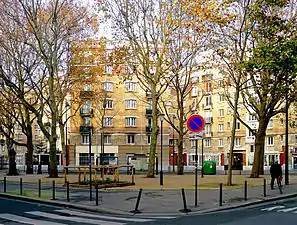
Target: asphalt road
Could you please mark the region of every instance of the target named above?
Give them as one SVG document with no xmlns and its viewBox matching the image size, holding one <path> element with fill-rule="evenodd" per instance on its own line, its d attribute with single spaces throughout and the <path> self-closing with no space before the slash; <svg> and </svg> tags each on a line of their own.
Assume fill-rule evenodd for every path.
<svg viewBox="0 0 297 225">
<path fill-rule="evenodd" d="M 262 225 L 266 224 L 273 225 L 290 225 L 297 224 L 297 198 L 293 198 L 295 199 L 277 201 L 273 203 L 267 204 L 262 204 L 261 206 L 257 206 L 238 209 L 220 212 L 198 215 L 187 216 L 169 220 L 165 221 L 155 221 L 146 223 L 146 225 L 182 225 L 186 224 L 213 225 Z"/>
<path fill-rule="evenodd" d="M 26 224 L 41 225 L 85 225 L 89 224 L 104 225 L 132 225 L 136 223 L 141 224 L 155 221 L 159 224 L 163 224 L 167 220 L 173 219 L 176 217 L 166 218 L 147 217 L 121 216 L 107 215 L 99 213 L 94 213 L 83 211 L 75 210 L 47 205 L 35 203 L 31 203 L 15 200 L 0 198 L 0 225 L 14 225 Z"/>
</svg>

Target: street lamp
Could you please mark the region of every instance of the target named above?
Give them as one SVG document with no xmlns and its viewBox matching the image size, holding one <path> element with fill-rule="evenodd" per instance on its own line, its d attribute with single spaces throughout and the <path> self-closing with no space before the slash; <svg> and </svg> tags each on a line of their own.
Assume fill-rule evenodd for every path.
<svg viewBox="0 0 297 225">
<path fill-rule="evenodd" d="M 163 166 L 162 168 L 163 164 L 163 128 L 164 114 L 160 114 L 159 117 L 161 124 L 161 163 L 160 178 L 160 185 L 163 185 Z"/>
<path fill-rule="evenodd" d="M 68 122 L 67 124 L 68 118 L 68 114 L 67 114 L 69 106 L 70 106 L 67 100 L 65 105 L 66 109 L 66 125 L 65 123 L 66 127 L 66 143 L 65 148 L 66 148 L 65 152 L 66 164 L 66 174 L 68 174 L 68 162 L 69 158 L 68 149 L 68 136 L 67 138 L 68 130 L 68 124 L 67 126 Z"/>
<path fill-rule="evenodd" d="M 173 172 L 175 172 L 175 146 L 174 131 L 175 131 L 174 126 L 175 126 L 174 123 L 175 116 L 173 114 L 172 122 L 173 120 L 172 124 L 173 122 L 173 128 L 172 126 L 173 130 L 173 154 L 172 152 L 173 156 Z"/>
</svg>

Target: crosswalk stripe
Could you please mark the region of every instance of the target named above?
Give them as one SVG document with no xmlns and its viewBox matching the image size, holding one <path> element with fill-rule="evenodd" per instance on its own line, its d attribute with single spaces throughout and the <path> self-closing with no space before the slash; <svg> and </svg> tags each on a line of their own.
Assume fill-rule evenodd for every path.
<svg viewBox="0 0 297 225">
<path fill-rule="evenodd" d="M 44 221 L 40 220 L 33 219 L 24 217 L 11 214 L 5 213 L 4 214 L 0 214 L 0 218 L 16 222 L 28 224 L 39 225 L 65 225 L 65 224 L 53 222 Z"/>
<path fill-rule="evenodd" d="M 63 210 L 54 210 L 57 212 L 66 213 L 70 215 L 79 216 L 95 218 L 105 219 L 118 220 L 122 221 L 137 222 L 147 222 L 154 221 L 151 219 L 133 218 L 127 218 L 117 217 L 113 217 L 109 216 L 101 215 L 79 212 L 80 211 Z"/>
<path fill-rule="evenodd" d="M 278 209 L 285 208 L 285 206 L 276 206 L 267 208 L 263 209 L 260 210 L 264 211 L 271 211 L 275 209 Z"/>
<path fill-rule="evenodd" d="M 168 216 L 157 216 L 153 217 L 151 216 L 146 218 L 155 219 L 174 219 L 178 217 Z"/>
<path fill-rule="evenodd" d="M 297 210 L 297 207 L 293 207 L 293 208 L 282 209 L 277 211 L 278 212 L 289 212 Z"/>
<path fill-rule="evenodd" d="M 75 222 L 86 223 L 100 225 L 124 225 L 125 223 L 112 222 L 100 220 L 96 219 L 96 220 L 84 218 L 77 217 L 71 216 L 72 217 L 62 216 L 58 215 L 44 212 L 38 211 L 30 211 L 32 212 L 27 212 L 25 213 L 37 216 L 45 217 L 54 219 L 70 221 Z"/>
</svg>

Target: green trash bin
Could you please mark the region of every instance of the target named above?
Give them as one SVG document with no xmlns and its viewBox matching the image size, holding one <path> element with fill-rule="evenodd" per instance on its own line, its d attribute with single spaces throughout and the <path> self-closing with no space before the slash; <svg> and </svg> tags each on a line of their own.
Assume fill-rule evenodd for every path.
<svg viewBox="0 0 297 225">
<path fill-rule="evenodd" d="M 216 173 L 216 161 L 212 160 L 208 160 L 210 161 L 204 161 L 203 170 L 204 174 L 207 175 L 215 175 Z"/>
</svg>

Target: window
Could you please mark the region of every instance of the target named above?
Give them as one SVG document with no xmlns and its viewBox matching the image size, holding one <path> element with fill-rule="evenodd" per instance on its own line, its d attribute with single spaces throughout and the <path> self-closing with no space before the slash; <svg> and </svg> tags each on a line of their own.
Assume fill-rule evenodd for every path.
<svg viewBox="0 0 297 225">
<path fill-rule="evenodd" d="M 270 118 L 267 128 L 273 128 L 273 120 L 271 119 Z"/>
<path fill-rule="evenodd" d="M 112 117 L 104 117 L 103 120 L 103 126 L 105 127 L 112 126 Z"/>
<path fill-rule="evenodd" d="M 211 96 L 206 96 L 206 106 L 211 106 Z"/>
<path fill-rule="evenodd" d="M 110 66 L 104 66 L 104 73 L 107 74 L 112 74 L 112 70 L 113 70 L 112 66 L 108 65 Z"/>
<path fill-rule="evenodd" d="M 192 95 L 193 97 L 198 95 L 198 87 L 197 86 L 193 86 L 192 89 Z"/>
<path fill-rule="evenodd" d="M 34 126 L 37 131 L 39 129 L 39 125 L 38 124 L 34 124 L 36 125 Z"/>
<path fill-rule="evenodd" d="M 111 142 L 112 140 L 111 139 L 111 135 L 104 135 L 104 144 L 109 144 L 113 143 Z"/>
<path fill-rule="evenodd" d="M 206 85 L 206 91 L 209 92 L 210 92 L 212 88 L 212 84 L 209 82 L 207 82 Z"/>
<path fill-rule="evenodd" d="M 280 135 L 280 141 L 283 142 L 283 135 Z M 297 136 L 296 138 L 296 144 L 297 142 Z"/>
<path fill-rule="evenodd" d="M 224 132 L 224 124 L 219 124 L 219 132 Z"/>
<path fill-rule="evenodd" d="M 267 146 L 273 146 L 274 144 L 274 137 L 272 136 L 268 136 L 267 139 Z"/>
<path fill-rule="evenodd" d="M 22 133 L 17 133 L 15 136 L 15 138 L 19 140 L 22 139 Z M 36 134 L 37 138 L 38 140 L 38 136 Z"/>
<path fill-rule="evenodd" d="M 38 135 L 34 135 L 34 139 L 37 140 L 38 140 Z"/>
<path fill-rule="evenodd" d="M 89 144 L 89 134 L 85 135 L 82 135 L 82 144 Z"/>
<path fill-rule="evenodd" d="M 280 125 L 283 126 L 284 124 L 284 119 L 282 118 L 280 118 Z"/>
<path fill-rule="evenodd" d="M 211 125 L 205 125 L 205 133 L 207 134 L 211 134 L 212 128 L 211 130 Z"/>
<path fill-rule="evenodd" d="M 236 146 L 240 146 L 241 144 L 241 138 L 235 138 L 235 144 Z"/>
<path fill-rule="evenodd" d="M 103 108 L 108 109 L 112 109 L 113 107 L 113 100 L 111 99 L 105 99 L 105 101 L 103 101 Z"/>
<path fill-rule="evenodd" d="M 126 117 L 125 119 L 126 123 L 126 127 L 136 127 L 136 117 Z"/>
<path fill-rule="evenodd" d="M 230 129 L 230 122 L 227 122 L 227 129 Z"/>
<path fill-rule="evenodd" d="M 85 126 L 90 126 L 91 124 L 91 118 L 89 117 L 82 117 L 82 125 Z"/>
<path fill-rule="evenodd" d="M 224 146 L 223 139 L 224 138 L 220 138 L 219 141 L 219 147 L 223 147 Z"/>
<path fill-rule="evenodd" d="M 297 145 L 297 136 L 295 136 L 295 142 Z"/>
<path fill-rule="evenodd" d="M 205 139 L 205 147 L 210 147 L 211 145 L 211 139 Z"/>
<path fill-rule="evenodd" d="M 225 98 L 224 94 L 220 94 L 219 97 L 219 101 L 222 102 L 226 99 Z"/>
<path fill-rule="evenodd" d="M 231 138 L 229 137 L 227 137 L 227 143 L 230 144 Z"/>
<path fill-rule="evenodd" d="M 135 92 L 136 90 L 136 82 L 128 81 L 126 82 L 125 83 L 125 88 L 127 92 Z"/>
<path fill-rule="evenodd" d="M 91 91 L 91 85 L 89 84 L 84 84 L 83 87 L 83 91 Z"/>
<path fill-rule="evenodd" d="M 103 90 L 112 92 L 113 90 L 113 83 L 111 82 L 103 82 L 102 86 Z"/>
<path fill-rule="evenodd" d="M 136 109 L 136 100 L 132 99 L 127 99 L 129 100 L 125 100 L 125 103 L 126 109 Z"/>
<path fill-rule="evenodd" d="M 127 144 L 135 144 L 135 135 L 127 135 Z"/>
<path fill-rule="evenodd" d="M 218 83 L 219 83 L 219 87 L 222 87 L 220 88 L 224 87 L 224 81 L 223 80 L 219 80 Z"/>
<path fill-rule="evenodd" d="M 190 144 L 191 148 L 195 148 L 196 146 L 196 141 L 194 140 L 190 140 Z"/>
<path fill-rule="evenodd" d="M 240 128 L 240 122 L 236 122 L 236 129 L 239 130 Z"/>
<path fill-rule="evenodd" d="M 151 142 L 151 135 L 148 135 L 147 138 L 147 144 L 150 144 Z"/>
<path fill-rule="evenodd" d="M 224 109 L 219 109 L 219 117 L 224 117 Z"/>
<path fill-rule="evenodd" d="M 250 152 L 254 152 L 254 145 L 251 145 L 250 148 Z"/>
<path fill-rule="evenodd" d="M 249 121 L 257 121 L 256 116 L 251 114 L 249 114 Z"/>
<path fill-rule="evenodd" d="M 79 153 L 79 165 L 89 165 L 89 154 L 87 153 Z M 91 153 L 91 164 L 94 165 L 94 153 Z"/>
</svg>

